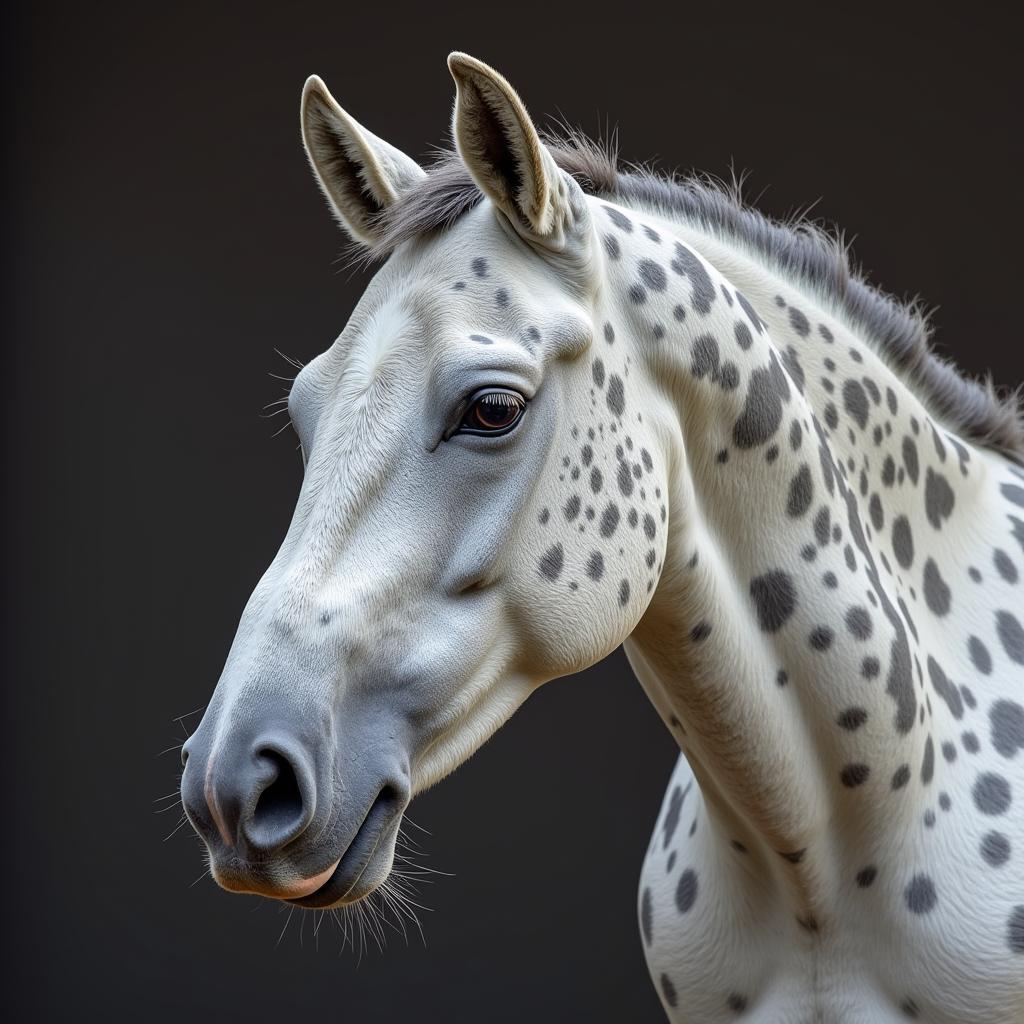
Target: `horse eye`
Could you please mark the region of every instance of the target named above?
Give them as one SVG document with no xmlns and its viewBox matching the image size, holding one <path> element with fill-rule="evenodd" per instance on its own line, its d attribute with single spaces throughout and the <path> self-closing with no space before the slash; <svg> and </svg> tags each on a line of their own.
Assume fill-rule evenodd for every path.
<svg viewBox="0 0 1024 1024">
<path fill-rule="evenodd" d="M 470 434 L 495 436 L 509 433 L 518 423 L 526 410 L 526 400 L 517 392 L 505 389 L 492 388 L 481 390 L 473 395 L 457 432 Z"/>
</svg>

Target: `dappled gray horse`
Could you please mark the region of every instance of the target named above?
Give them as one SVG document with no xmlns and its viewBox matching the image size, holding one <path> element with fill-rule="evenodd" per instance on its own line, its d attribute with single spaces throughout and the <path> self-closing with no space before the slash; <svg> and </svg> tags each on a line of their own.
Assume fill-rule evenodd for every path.
<svg viewBox="0 0 1024 1024">
<path fill-rule="evenodd" d="M 400 821 L 411 798 L 464 761 L 542 682 L 591 666 L 623 642 L 637 676 L 682 752 L 645 860 L 638 898 L 642 943 L 665 1010 L 673 1020 L 1011 1022 L 1024 1008 L 1024 438 L 1016 402 L 964 378 L 931 353 L 924 320 L 854 275 L 841 246 L 806 224 L 775 224 L 712 184 L 617 171 L 612 157 L 580 137 L 544 142 L 510 84 L 480 61 L 454 53 L 456 149 L 427 171 L 352 120 L 314 76 L 303 91 L 302 129 L 313 171 L 344 230 L 382 264 L 337 341 L 296 376 L 288 406 L 305 458 L 305 477 L 285 543 L 251 597 L 209 709 L 185 748 L 184 801 L 220 885 L 317 909 L 361 901 L 389 879 Z"/>
</svg>

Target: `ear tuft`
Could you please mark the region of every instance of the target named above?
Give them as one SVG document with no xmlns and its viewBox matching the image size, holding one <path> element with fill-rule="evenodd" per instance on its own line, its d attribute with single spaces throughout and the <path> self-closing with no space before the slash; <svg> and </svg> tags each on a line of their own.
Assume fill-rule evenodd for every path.
<svg viewBox="0 0 1024 1024">
<path fill-rule="evenodd" d="M 310 163 L 319 184 L 341 225 L 358 241 L 371 246 L 376 241 L 380 217 L 402 194 L 425 176 L 425 172 L 407 155 L 369 132 L 339 106 L 321 79 L 314 74 L 307 79 L 302 93 L 301 112 L 302 137 Z"/>
</svg>

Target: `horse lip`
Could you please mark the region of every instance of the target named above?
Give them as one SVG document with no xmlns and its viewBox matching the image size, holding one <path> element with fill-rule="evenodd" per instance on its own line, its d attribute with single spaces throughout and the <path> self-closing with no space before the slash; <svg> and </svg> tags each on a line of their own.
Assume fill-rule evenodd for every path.
<svg viewBox="0 0 1024 1024">
<path fill-rule="evenodd" d="M 355 850 L 370 820 L 372 813 L 368 812 L 352 840 L 329 874 L 320 886 L 304 894 L 288 897 L 288 901 L 304 909 L 321 909 L 332 906 L 345 899 L 356 887 L 374 858 L 383 838 L 387 835 L 395 819 L 387 820 L 378 826 L 369 850 L 361 856 L 361 862 L 350 881 L 344 882 L 344 887 L 341 891 L 334 893 L 329 892 L 339 876 L 344 874 L 347 867 L 348 854 Z M 327 902 L 323 901 L 321 894 L 328 897 Z"/>
<path fill-rule="evenodd" d="M 314 893 L 332 879 L 342 859 L 338 858 L 324 870 L 307 878 L 300 878 L 293 882 L 281 885 L 263 885 L 257 882 L 248 881 L 237 885 L 230 879 L 218 877 L 214 868 L 215 877 L 219 884 L 230 891 L 238 893 L 251 893 L 273 899 L 286 900 L 300 899 Z"/>
<path fill-rule="evenodd" d="M 294 884 L 283 888 L 278 898 L 285 899 L 293 899 L 305 897 L 315 892 L 330 880 L 341 862 L 340 857 L 323 871 L 309 878 L 300 880 Z"/>
</svg>

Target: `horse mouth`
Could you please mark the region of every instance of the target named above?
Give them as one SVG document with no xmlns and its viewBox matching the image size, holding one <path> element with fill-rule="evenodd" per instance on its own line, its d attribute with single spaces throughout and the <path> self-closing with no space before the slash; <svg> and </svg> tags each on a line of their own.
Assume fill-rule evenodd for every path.
<svg viewBox="0 0 1024 1024">
<path fill-rule="evenodd" d="M 376 799 L 364 818 L 355 836 L 339 859 L 321 875 L 310 881 L 319 881 L 323 876 L 327 876 L 318 887 L 305 894 L 287 898 L 286 902 L 305 909 L 325 909 L 354 903 L 368 895 L 380 882 L 375 882 L 368 887 L 363 880 L 378 854 L 388 848 L 387 838 L 396 832 L 403 810 L 394 813 L 393 801 L 382 793 Z"/>
</svg>

